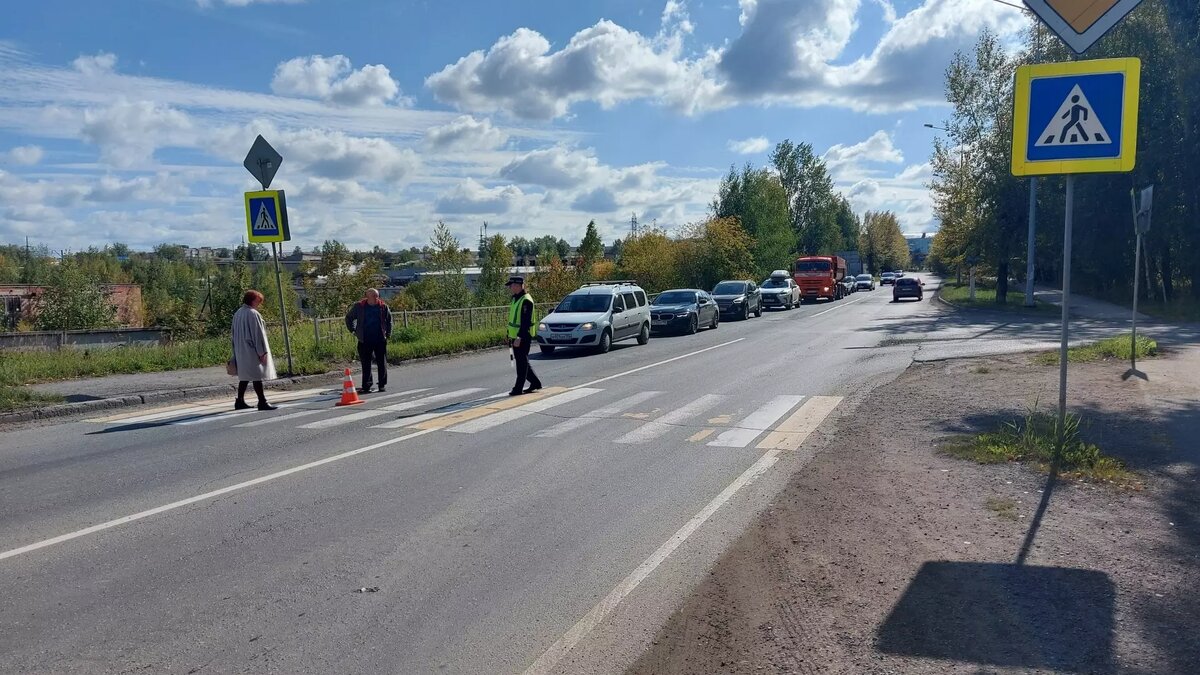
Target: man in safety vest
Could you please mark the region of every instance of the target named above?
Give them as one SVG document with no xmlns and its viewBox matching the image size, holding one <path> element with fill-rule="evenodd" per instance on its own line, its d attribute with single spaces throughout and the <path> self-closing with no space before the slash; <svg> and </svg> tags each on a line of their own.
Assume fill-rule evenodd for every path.
<svg viewBox="0 0 1200 675">
<path fill-rule="evenodd" d="M 524 278 L 520 276 L 511 276 L 505 284 L 513 295 L 508 318 L 507 334 L 516 364 L 516 383 L 508 395 L 515 396 L 542 389 L 542 384 L 530 366 L 528 358 L 533 339 L 536 335 L 536 323 L 534 319 L 534 300 L 524 289 Z M 529 384 L 528 388 L 524 388 L 526 380 Z"/>
</svg>

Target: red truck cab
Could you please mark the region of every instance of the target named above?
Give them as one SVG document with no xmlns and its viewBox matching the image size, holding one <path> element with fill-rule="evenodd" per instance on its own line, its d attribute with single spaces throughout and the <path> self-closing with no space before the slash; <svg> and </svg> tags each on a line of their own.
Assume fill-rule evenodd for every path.
<svg viewBox="0 0 1200 675">
<path fill-rule="evenodd" d="M 843 297 L 843 292 L 839 281 L 846 276 L 847 264 L 843 258 L 836 256 L 805 256 L 795 260 L 793 276 L 796 283 L 800 288 L 802 300 L 826 298 L 832 301 Z"/>
</svg>

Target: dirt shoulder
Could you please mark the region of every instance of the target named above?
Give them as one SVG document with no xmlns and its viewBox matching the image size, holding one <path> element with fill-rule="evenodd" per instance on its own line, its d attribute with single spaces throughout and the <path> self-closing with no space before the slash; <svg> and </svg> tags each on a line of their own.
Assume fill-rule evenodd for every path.
<svg viewBox="0 0 1200 675">
<path fill-rule="evenodd" d="M 1070 407 L 1085 418 L 1084 436 L 1143 475 L 1142 490 L 1057 482 L 1020 465 L 983 466 L 939 455 L 935 446 L 949 436 L 991 429 L 1038 401 L 1047 410 L 1057 402 L 1057 366 L 1034 365 L 1027 354 L 914 365 L 892 385 L 871 395 L 854 417 L 841 423 L 829 449 L 813 460 L 741 537 L 663 629 L 631 673 L 993 673 L 997 672 L 1194 673 L 1200 661 L 1200 607 L 1194 592 L 1200 585 L 1200 388 L 1200 347 L 1140 364 L 1150 380 L 1120 380 L 1126 365 L 1108 361 L 1070 366 Z M 1046 488 L 1050 496 L 1041 519 L 1037 513 Z M 1025 547 L 1024 564 L 1014 564 Z"/>
</svg>

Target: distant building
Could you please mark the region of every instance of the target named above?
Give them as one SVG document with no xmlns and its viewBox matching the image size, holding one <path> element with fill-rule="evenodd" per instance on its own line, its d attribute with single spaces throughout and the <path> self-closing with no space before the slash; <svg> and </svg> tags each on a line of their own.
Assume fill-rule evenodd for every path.
<svg viewBox="0 0 1200 675">
<path fill-rule="evenodd" d="M 14 284 L 16 285 L 0 285 L 0 330 L 15 331 L 21 321 L 31 321 L 36 318 L 40 299 L 46 289 L 40 286 Z M 143 327 L 144 320 L 141 287 L 137 284 L 108 284 L 100 286 L 116 309 L 116 321 L 119 327 Z"/>
<path fill-rule="evenodd" d="M 926 233 L 922 233 L 920 236 L 906 237 L 912 261 L 912 266 L 919 269 L 924 267 L 927 258 L 929 254 L 932 241 L 932 237 L 928 237 Z"/>
<path fill-rule="evenodd" d="M 477 290 L 479 280 L 482 274 L 482 267 L 468 267 L 461 270 L 468 286 L 472 290 Z M 536 273 L 537 268 L 532 266 L 516 266 L 507 268 L 505 275 L 520 275 L 529 277 Z M 423 270 L 416 273 L 411 280 L 416 281 L 423 279 L 444 276 L 448 273 Z"/>
<path fill-rule="evenodd" d="M 860 255 L 857 251 L 847 251 L 843 252 L 837 252 L 836 255 L 846 260 L 847 266 L 847 274 L 856 276 L 865 273 L 864 267 L 864 263 Z"/>
</svg>

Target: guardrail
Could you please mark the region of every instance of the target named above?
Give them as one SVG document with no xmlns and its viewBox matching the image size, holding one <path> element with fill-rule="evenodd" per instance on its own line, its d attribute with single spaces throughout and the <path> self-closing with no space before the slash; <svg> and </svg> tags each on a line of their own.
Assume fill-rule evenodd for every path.
<svg viewBox="0 0 1200 675">
<path fill-rule="evenodd" d="M 123 329 L 53 331 L 39 331 L 0 333 L 0 350 L 27 351 L 33 350 L 54 351 L 66 348 L 107 348 L 136 345 L 141 346 L 165 344 L 170 341 L 171 333 L 168 329 L 150 328 L 129 328 Z"/>
</svg>

